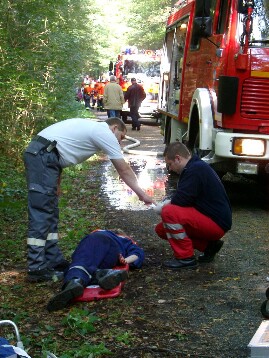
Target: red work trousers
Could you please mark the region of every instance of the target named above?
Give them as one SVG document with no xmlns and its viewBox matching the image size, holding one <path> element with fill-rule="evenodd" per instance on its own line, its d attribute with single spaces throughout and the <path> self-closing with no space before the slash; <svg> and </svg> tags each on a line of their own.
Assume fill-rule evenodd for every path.
<svg viewBox="0 0 269 358">
<path fill-rule="evenodd" d="M 162 221 L 154 228 L 159 237 L 168 241 L 174 253 L 174 257 L 182 259 L 192 257 L 194 254 L 194 249 L 204 252 L 209 242 L 212 241 L 221 239 L 225 234 L 224 230 L 220 227 L 211 219 L 198 211 L 192 207 L 181 207 L 173 204 L 169 204 L 164 206 L 161 213 Z"/>
</svg>

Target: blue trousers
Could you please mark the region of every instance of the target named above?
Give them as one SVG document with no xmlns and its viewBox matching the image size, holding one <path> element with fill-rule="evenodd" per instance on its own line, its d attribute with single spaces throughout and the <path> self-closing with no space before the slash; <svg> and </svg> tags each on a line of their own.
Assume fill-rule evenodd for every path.
<svg viewBox="0 0 269 358">
<path fill-rule="evenodd" d="M 86 287 L 90 282 L 91 278 L 97 269 L 110 269 L 114 267 L 118 262 L 120 251 L 119 245 L 112 239 L 108 237 L 105 233 L 96 231 L 90 234 L 83 238 L 75 250 L 72 256 L 72 261 L 70 265 L 69 269 L 65 275 L 64 281 L 66 282 L 72 280 L 70 279 L 79 278 L 83 280 Z"/>
<path fill-rule="evenodd" d="M 115 117 L 120 118 L 120 110 L 117 110 L 107 109 L 107 112 L 108 118 Z"/>
</svg>

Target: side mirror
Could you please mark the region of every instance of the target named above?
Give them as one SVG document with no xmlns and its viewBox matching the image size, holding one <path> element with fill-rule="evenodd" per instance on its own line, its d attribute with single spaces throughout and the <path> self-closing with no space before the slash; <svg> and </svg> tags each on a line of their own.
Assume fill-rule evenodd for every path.
<svg viewBox="0 0 269 358">
<path fill-rule="evenodd" d="M 210 17 L 197 17 L 194 19 L 193 28 L 193 36 L 197 37 L 201 37 L 206 38 L 212 36 L 212 18 Z"/>
</svg>

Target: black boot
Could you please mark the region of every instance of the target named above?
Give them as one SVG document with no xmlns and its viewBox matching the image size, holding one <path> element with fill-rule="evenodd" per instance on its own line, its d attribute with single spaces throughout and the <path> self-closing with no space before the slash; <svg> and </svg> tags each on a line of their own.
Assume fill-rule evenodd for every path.
<svg viewBox="0 0 269 358">
<path fill-rule="evenodd" d="M 224 243 L 222 240 L 218 240 L 216 241 L 211 241 L 206 248 L 203 254 L 202 254 L 198 257 L 198 261 L 201 263 L 207 263 L 212 262 L 215 256 L 220 250 L 222 247 Z"/>
<path fill-rule="evenodd" d="M 65 277 L 64 276 L 63 272 L 57 271 L 53 269 L 47 268 L 46 269 L 38 270 L 30 270 L 28 271 L 27 280 L 30 282 L 35 282 L 54 281 L 59 281 L 63 279 Z"/>
<path fill-rule="evenodd" d="M 99 279 L 100 279 L 104 276 L 110 271 L 112 270 L 110 269 L 98 269 L 93 273 L 92 278 L 90 284 L 93 285 L 99 285 Z"/>
<path fill-rule="evenodd" d="M 50 300 L 47 306 L 47 310 L 50 312 L 62 309 L 74 298 L 82 295 L 84 291 L 84 286 L 85 286 L 84 282 L 80 279 L 79 278 L 75 278 L 65 283 L 63 287 L 61 292 L 57 294 L 52 298 Z"/>
<path fill-rule="evenodd" d="M 125 270 L 116 270 L 111 269 L 107 270 L 98 270 L 97 274 L 98 278 L 98 283 L 101 288 L 105 290 L 110 290 L 114 288 L 124 281 L 128 278 L 128 272 Z"/>
<path fill-rule="evenodd" d="M 197 262 L 194 256 L 193 257 L 181 259 L 177 259 L 177 258 L 167 261 L 166 260 L 163 264 L 164 267 L 174 270 L 187 269 L 193 269 L 197 268 Z"/>
<path fill-rule="evenodd" d="M 70 263 L 66 260 L 64 258 L 64 260 L 56 264 L 53 268 L 54 270 L 63 272 L 67 271 L 70 265 Z"/>
</svg>

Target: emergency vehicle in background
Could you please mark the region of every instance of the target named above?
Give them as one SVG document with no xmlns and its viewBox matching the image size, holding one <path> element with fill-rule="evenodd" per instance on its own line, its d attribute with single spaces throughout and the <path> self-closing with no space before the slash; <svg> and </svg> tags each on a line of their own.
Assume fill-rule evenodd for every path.
<svg viewBox="0 0 269 358">
<path fill-rule="evenodd" d="M 255 175 L 269 173 L 269 2 L 265 0 L 248 1 L 244 0 L 180 0 L 175 5 L 167 22 L 161 66 L 161 74 L 158 109 L 162 124 L 166 144 L 177 141 L 183 142 L 195 153 L 214 167 L 220 173 L 230 172 Z"/>
<path fill-rule="evenodd" d="M 131 85 L 131 78 L 136 78 L 138 84 L 142 85 L 146 93 L 146 99 L 143 101 L 139 110 L 140 114 L 143 114 L 155 116 L 157 108 L 159 88 L 160 72 L 161 50 L 154 51 L 148 50 L 141 50 L 140 52 L 136 46 L 126 46 L 121 49 L 121 53 L 119 54 L 116 62 L 114 64 L 111 60 L 109 69 L 110 73 L 115 75 L 124 92 L 126 92 L 128 87 Z M 122 116 L 123 120 L 126 120 L 129 111 L 127 102 L 125 104 L 122 111 Z"/>
</svg>

